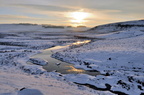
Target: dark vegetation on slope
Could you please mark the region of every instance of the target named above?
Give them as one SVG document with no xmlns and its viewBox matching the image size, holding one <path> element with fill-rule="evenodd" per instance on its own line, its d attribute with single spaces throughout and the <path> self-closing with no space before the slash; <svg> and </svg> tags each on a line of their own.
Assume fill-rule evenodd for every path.
<svg viewBox="0 0 144 95">
<path fill-rule="evenodd" d="M 86 31 L 90 32 L 88 31 L 94 31 L 98 33 L 104 33 L 113 32 L 125 30 L 132 28 L 135 28 L 133 27 L 137 28 L 144 27 L 144 20 L 139 20 L 135 21 L 130 21 L 124 22 L 114 23 L 102 25 L 97 26 Z"/>
</svg>

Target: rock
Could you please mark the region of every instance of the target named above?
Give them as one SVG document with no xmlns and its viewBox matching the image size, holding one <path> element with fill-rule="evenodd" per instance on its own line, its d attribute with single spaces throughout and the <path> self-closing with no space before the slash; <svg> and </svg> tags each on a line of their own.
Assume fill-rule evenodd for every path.
<svg viewBox="0 0 144 95">
<path fill-rule="evenodd" d="M 17 95 L 42 95 L 44 94 L 40 91 L 36 89 L 22 89 L 24 90 L 19 91 Z"/>
<path fill-rule="evenodd" d="M 112 60 L 112 58 L 108 58 L 108 60 Z"/>
<path fill-rule="evenodd" d="M 25 89 L 27 88 L 24 87 L 19 90 L 21 91 Z"/>
<path fill-rule="evenodd" d="M 57 66 L 61 64 L 62 63 L 55 63 Z"/>
</svg>

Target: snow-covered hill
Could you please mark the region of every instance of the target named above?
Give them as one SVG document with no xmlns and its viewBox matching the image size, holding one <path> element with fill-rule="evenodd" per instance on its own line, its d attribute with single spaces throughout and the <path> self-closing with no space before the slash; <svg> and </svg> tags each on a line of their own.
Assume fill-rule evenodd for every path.
<svg viewBox="0 0 144 95">
<path fill-rule="evenodd" d="M 110 24 L 98 26 L 78 36 L 80 39 L 80 37 L 92 39 L 92 42 L 88 44 L 83 45 L 83 46 L 70 49 L 55 53 L 53 56 L 54 57 L 67 62 L 72 63 L 78 68 L 83 68 L 89 70 L 95 70 L 99 71 L 105 75 L 92 76 L 84 75 L 66 75 L 65 77 L 69 80 L 82 84 L 88 84 L 101 88 L 106 89 L 108 84 L 109 86 L 109 91 L 119 91 L 124 93 L 119 95 L 143 95 L 144 93 L 144 20 L 140 20 L 138 21 L 133 21 Z"/>
<path fill-rule="evenodd" d="M 88 32 L 103 33 L 115 32 L 120 31 L 132 29 L 144 27 L 144 20 L 138 20 L 134 21 L 130 21 L 124 22 L 114 23 L 108 24 L 97 26 L 88 30 Z"/>
<path fill-rule="evenodd" d="M 127 94 L 131 95 L 135 95 L 144 94 L 144 20 L 137 21 L 133 21 L 110 24 L 98 26 L 86 32 L 79 32 L 69 31 L 66 29 L 62 29 L 44 28 L 39 25 L 15 25 L 17 24 L 3 25 L 5 24 L 0 25 L 0 88 L 0 95 L 27 95 L 28 92 L 34 93 L 38 92 L 38 95 L 93 95 L 108 95 L 121 93 L 123 95 Z M 88 70 L 98 71 L 101 72 L 101 75 L 93 76 L 85 74 L 67 74 L 63 75 L 55 72 L 50 73 L 45 71 L 41 66 L 27 64 L 27 62 L 31 56 L 36 54 L 43 50 L 58 45 L 69 45 L 69 48 L 57 50 L 53 51 L 53 57 L 65 61 L 69 63 L 73 63 L 77 68 L 82 68 Z M 82 86 L 78 86 L 70 82 L 82 84 L 88 84 L 96 87 L 105 91 L 95 91 Z M 81 40 L 86 40 L 86 42 L 91 40 L 93 42 L 81 45 Z M 37 61 L 41 63 L 40 59 L 36 59 Z M 71 44 L 75 42 L 78 43 Z"/>
</svg>

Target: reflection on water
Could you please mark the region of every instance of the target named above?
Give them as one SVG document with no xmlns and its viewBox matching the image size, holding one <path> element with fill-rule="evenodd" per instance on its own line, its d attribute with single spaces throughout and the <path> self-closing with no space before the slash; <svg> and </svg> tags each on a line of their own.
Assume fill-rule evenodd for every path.
<svg viewBox="0 0 144 95">
<path fill-rule="evenodd" d="M 68 48 L 68 46 L 58 46 L 44 50 L 43 51 L 43 52 L 32 57 L 33 58 L 40 58 L 48 62 L 48 64 L 42 67 L 49 72 L 56 71 L 63 74 L 73 74 L 82 73 L 92 75 L 97 75 L 100 73 L 98 72 L 94 72 L 96 71 L 92 72 L 81 69 L 78 69 L 74 67 L 74 65 L 69 63 L 63 62 L 54 58 L 51 57 L 52 53 L 52 50 L 58 51 L 65 48 Z M 87 43 L 90 41 L 85 41 L 81 42 L 77 42 L 78 45 L 79 44 Z M 75 45 L 77 43 L 72 43 Z M 59 65 L 56 63 L 60 63 Z"/>
<path fill-rule="evenodd" d="M 76 67 L 70 66 L 64 66 L 66 67 L 70 67 L 70 69 L 66 71 L 69 72 L 73 72 L 82 73 L 86 71 L 79 69 L 74 68 Z"/>
<path fill-rule="evenodd" d="M 72 44 L 74 45 L 78 45 L 85 44 L 91 42 L 91 40 L 88 40 L 84 41 L 79 41 Z"/>
</svg>

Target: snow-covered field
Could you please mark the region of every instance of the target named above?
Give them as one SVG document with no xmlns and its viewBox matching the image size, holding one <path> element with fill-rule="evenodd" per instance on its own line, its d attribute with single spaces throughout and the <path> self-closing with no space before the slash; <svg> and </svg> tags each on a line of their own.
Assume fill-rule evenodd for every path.
<svg viewBox="0 0 144 95">
<path fill-rule="evenodd" d="M 67 50 L 55 53 L 53 56 L 54 57 L 61 60 L 75 64 L 75 67 L 80 68 L 82 68 L 90 70 L 95 70 L 100 71 L 102 75 L 94 76 L 84 75 L 86 74 L 80 75 L 72 75 L 74 74 L 69 75 L 65 75 L 65 79 L 81 84 L 89 84 L 102 89 L 106 89 L 112 92 L 123 92 L 123 94 L 137 95 L 144 94 L 144 26 L 140 26 L 140 25 L 144 25 L 144 20 L 142 21 L 127 22 L 124 24 L 131 25 L 137 25 L 132 27 L 127 28 L 127 27 L 121 30 L 113 32 L 111 28 L 113 27 L 111 27 L 103 26 L 103 28 L 101 28 L 102 26 L 98 27 L 89 31 L 85 34 L 79 35 L 79 37 L 94 38 L 98 38 L 103 40 L 98 40 L 80 47 L 72 49 L 67 49 Z M 115 29 L 117 29 L 117 26 L 115 26 Z"/>
<path fill-rule="evenodd" d="M 66 45 L 70 44 L 79 40 L 80 39 L 75 39 L 74 35 L 75 35 L 75 32 L 66 32 L 69 30 L 65 29 L 61 29 L 43 28 L 39 25 L 14 25 L 16 24 L 11 25 L 1 24 L 0 27 L 0 95 L 90 95 L 109 94 L 109 95 L 113 94 L 107 91 L 106 92 L 96 91 L 95 91 L 86 87 L 82 87 L 84 86 L 77 85 L 70 81 L 67 81 L 61 74 L 53 72 L 48 72 L 41 67 L 43 66 L 27 64 L 27 61 L 32 59 L 30 59 L 31 56 L 41 52 L 41 50 L 49 48 L 54 46 L 61 45 Z M 34 61 L 38 61 L 40 64 L 42 61 L 42 65 L 44 65 L 42 60 L 35 59 Z M 80 34 L 82 33 L 77 32 L 76 34 Z"/>
<path fill-rule="evenodd" d="M 116 24 L 112 24 L 97 27 L 90 30 L 86 32 L 75 32 L 71 30 L 67 29 L 60 29 L 44 28 L 39 25 L 0 25 L 0 95 L 36 95 L 35 92 L 38 95 L 110 95 L 115 93 L 118 94 L 142 95 L 144 92 L 144 26 L 144 21 L 135 21 L 129 22 Z M 45 49 L 60 45 L 69 45 L 69 48 L 54 50 L 52 57 L 74 64 L 76 68 L 82 68 L 86 70 L 94 70 L 99 71 L 102 75 L 92 76 L 85 74 L 67 74 L 63 75 L 55 72 L 48 72 L 41 67 L 40 65 L 36 65 L 27 64 L 27 61 L 38 61 L 39 64 L 42 62 L 42 65 L 47 64 L 44 60 L 38 59 L 31 60 L 30 57 L 41 52 L 44 48 Z M 82 44 L 80 40 L 91 40 L 91 42 L 86 44 Z M 81 84 L 89 86 L 90 88 L 82 86 L 77 84 Z M 97 89 L 98 90 L 93 90 L 89 88 Z M 71 43 L 78 42 L 75 44 Z M 75 85 L 73 82 L 77 83 Z"/>
</svg>

